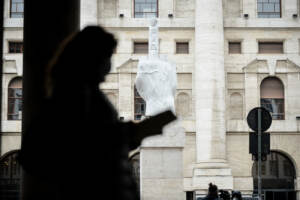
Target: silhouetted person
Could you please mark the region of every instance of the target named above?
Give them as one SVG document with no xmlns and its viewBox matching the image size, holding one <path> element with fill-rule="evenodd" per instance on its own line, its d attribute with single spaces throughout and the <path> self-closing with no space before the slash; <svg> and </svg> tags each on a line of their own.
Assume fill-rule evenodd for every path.
<svg viewBox="0 0 300 200">
<path fill-rule="evenodd" d="M 116 41 L 113 36 L 105 31 L 100 27 L 95 27 L 86 28 L 67 39 L 63 44 L 48 66 L 45 103 L 38 117 L 32 123 L 29 129 L 25 130 L 20 157 L 20 161 L 25 171 L 32 176 L 52 184 L 56 199 L 103 199 L 134 200 L 138 198 L 136 187 L 128 160 L 128 152 L 138 147 L 143 139 L 148 136 L 161 133 L 162 127 L 167 123 L 175 119 L 170 111 L 137 124 L 130 122 L 122 122 L 118 120 L 118 114 L 106 97 L 99 89 L 99 83 L 104 81 L 111 67 L 110 61 L 113 51 L 116 46 Z"/>
<path fill-rule="evenodd" d="M 220 196 L 219 194 L 220 199 L 225 200 L 230 200 L 230 193 L 228 191 L 224 190 L 219 190 Z"/>
<path fill-rule="evenodd" d="M 209 183 L 208 194 L 203 200 L 217 200 L 219 199 L 218 192 L 218 187 L 215 185 L 211 183 Z"/>
<path fill-rule="evenodd" d="M 233 191 L 232 192 L 232 200 L 242 200 L 242 195 L 240 191 L 235 191 L 237 190 Z"/>
</svg>

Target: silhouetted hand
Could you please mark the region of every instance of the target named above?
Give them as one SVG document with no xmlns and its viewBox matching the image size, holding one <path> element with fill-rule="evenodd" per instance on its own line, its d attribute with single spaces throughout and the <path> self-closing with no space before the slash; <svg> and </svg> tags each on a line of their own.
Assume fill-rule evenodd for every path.
<svg viewBox="0 0 300 200">
<path fill-rule="evenodd" d="M 161 134 L 164 126 L 173 121 L 177 119 L 177 117 L 170 111 L 166 111 L 159 114 L 148 118 L 141 122 L 136 124 L 136 133 L 133 139 L 136 144 L 140 144 L 144 138 L 145 139 L 147 137 L 156 135 Z"/>
</svg>

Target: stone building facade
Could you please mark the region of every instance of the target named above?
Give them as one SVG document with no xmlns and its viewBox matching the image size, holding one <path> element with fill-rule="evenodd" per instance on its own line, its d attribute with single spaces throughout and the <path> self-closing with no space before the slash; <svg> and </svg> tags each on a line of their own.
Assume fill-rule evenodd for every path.
<svg viewBox="0 0 300 200">
<path fill-rule="evenodd" d="M 271 135 L 271 152 L 262 168 L 264 193 L 268 197 L 275 195 L 293 199 L 295 194 L 300 200 L 300 153 L 298 149 L 300 141 L 300 0 L 136 0 L 82 0 L 81 27 L 91 24 L 103 26 L 115 35 L 118 45 L 112 59 L 112 69 L 105 82 L 100 87 L 105 92 L 124 120 L 140 120 L 145 105 L 135 92 L 134 86 L 139 58 L 147 55 L 149 17 L 157 16 L 159 23 L 159 54 L 165 56 L 176 65 L 178 83 L 175 101 L 176 110 L 185 134 L 183 145 L 174 148 L 181 152 L 175 156 L 165 146 L 151 147 L 152 152 L 147 158 L 152 158 L 153 162 L 140 155 L 140 162 L 147 162 L 148 177 L 141 164 L 141 199 L 185 199 L 191 195 L 200 196 L 206 193 L 209 181 L 217 184 L 221 189 L 232 190 L 239 190 L 245 195 L 252 195 L 256 190 L 256 166 L 249 152 L 249 130 L 246 120 L 247 114 L 253 107 L 264 106 L 272 112 L 273 122 L 269 131 Z M 11 0 L 5 0 L 3 93 L 1 147 L 1 155 L 4 156 L 20 147 L 20 120 L 10 119 L 8 113 L 9 89 L 11 82 L 22 76 L 22 53 L 10 53 L 10 42 L 22 42 L 22 17 L 13 17 Z M 136 161 L 138 150 L 134 153 Z M 163 161 L 159 163 L 154 161 L 158 159 Z M 166 165 L 159 166 L 162 162 Z"/>
</svg>

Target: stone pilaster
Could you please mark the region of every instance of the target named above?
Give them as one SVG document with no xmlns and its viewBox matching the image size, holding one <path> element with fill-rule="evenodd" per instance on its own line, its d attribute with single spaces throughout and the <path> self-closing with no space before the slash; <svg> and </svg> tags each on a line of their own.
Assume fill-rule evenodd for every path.
<svg viewBox="0 0 300 200">
<path fill-rule="evenodd" d="M 193 185 L 197 191 L 207 189 L 209 181 L 217 184 L 221 188 L 231 189 L 233 186 L 231 171 L 226 162 L 226 148 L 225 109 L 225 87 L 224 52 L 224 38 L 223 15 L 222 0 L 196 0 L 195 21 L 195 79 L 194 83 L 196 97 L 195 101 L 196 109 L 196 131 L 197 155 L 196 159 L 197 163 L 194 170 Z"/>
</svg>

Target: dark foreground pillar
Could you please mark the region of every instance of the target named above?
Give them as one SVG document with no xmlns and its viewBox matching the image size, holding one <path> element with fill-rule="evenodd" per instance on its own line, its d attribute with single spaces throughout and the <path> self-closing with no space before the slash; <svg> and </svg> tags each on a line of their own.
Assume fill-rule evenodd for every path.
<svg viewBox="0 0 300 200">
<path fill-rule="evenodd" d="M 24 61 L 23 84 L 24 95 L 23 120 L 22 128 L 23 132 L 34 119 L 36 115 L 41 108 L 41 104 L 44 93 L 44 79 L 45 67 L 51 57 L 64 38 L 76 31 L 79 30 L 80 14 L 80 0 L 53 0 L 49 1 L 25 0 L 24 23 Z M 55 199 L 56 194 L 55 188 L 51 188 L 51 184 L 41 180 L 34 179 L 24 172 L 22 186 L 22 199 L 29 200 L 41 199 L 46 200 Z M 40 134 L 43 134 L 42 129 Z"/>
</svg>

